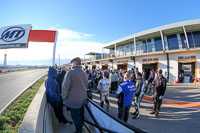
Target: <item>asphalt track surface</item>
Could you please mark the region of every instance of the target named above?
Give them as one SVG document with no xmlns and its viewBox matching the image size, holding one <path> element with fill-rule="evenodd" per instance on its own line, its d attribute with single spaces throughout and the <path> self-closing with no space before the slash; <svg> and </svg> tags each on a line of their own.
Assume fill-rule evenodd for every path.
<svg viewBox="0 0 200 133">
<path fill-rule="evenodd" d="M 130 113 L 128 123 L 138 128 L 150 133 L 200 133 L 200 109 L 197 105 L 196 109 L 185 107 L 182 106 L 182 103 L 180 103 L 180 108 L 178 105 L 174 106 L 172 106 L 166 103 L 167 104 L 162 104 L 161 110 L 160 113 L 156 119 L 154 115 L 150 114 L 152 110 L 153 103 L 150 101 L 144 100 L 141 102 L 140 113 L 140 117 L 137 119 L 132 119 L 133 116 Z M 175 102 L 179 101 L 183 101 L 188 102 L 188 106 L 190 104 L 192 108 L 193 103 L 200 103 L 200 88 L 199 86 L 187 85 L 169 85 L 167 88 L 166 94 L 165 95 L 165 99 L 175 100 Z M 110 94 L 110 98 L 109 100 L 111 105 L 109 111 L 111 113 L 115 116 L 117 117 L 118 110 L 117 101 L 114 94 Z M 97 94 L 93 93 L 93 100 L 98 103 L 99 103 L 99 94 Z M 131 109 L 130 112 L 133 112 L 133 109 Z"/>
<path fill-rule="evenodd" d="M 0 74 L 0 111 L 15 97 L 22 91 L 35 81 L 46 73 L 47 73 L 47 70 L 45 69 L 36 69 L 38 70 L 33 70 L 20 72 L 8 73 L 4 74 Z"/>
</svg>

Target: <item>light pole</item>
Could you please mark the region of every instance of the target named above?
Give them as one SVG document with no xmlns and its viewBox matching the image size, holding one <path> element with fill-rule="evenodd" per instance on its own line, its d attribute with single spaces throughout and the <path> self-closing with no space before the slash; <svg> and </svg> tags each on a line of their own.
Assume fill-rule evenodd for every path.
<svg viewBox="0 0 200 133">
<path fill-rule="evenodd" d="M 4 69 L 7 68 L 7 51 L 6 49 L 4 56 L 4 62 L 3 67 Z"/>
<path fill-rule="evenodd" d="M 60 65 L 60 53 L 59 55 L 59 67 Z"/>
</svg>

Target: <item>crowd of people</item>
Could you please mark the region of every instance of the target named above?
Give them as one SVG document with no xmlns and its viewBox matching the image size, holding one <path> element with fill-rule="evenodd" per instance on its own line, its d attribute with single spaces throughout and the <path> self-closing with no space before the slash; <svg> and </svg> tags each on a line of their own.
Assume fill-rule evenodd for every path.
<svg viewBox="0 0 200 133">
<path fill-rule="evenodd" d="M 57 71 L 56 68 L 52 67 L 49 68 L 48 77 L 46 80 L 46 93 L 48 102 L 51 104 L 58 119 L 60 123 L 68 125 L 72 123 L 64 117 L 63 112 L 63 105 L 67 107 L 67 110 L 71 112 L 71 116 L 76 128 L 76 133 L 82 132 L 82 130 L 84 119 L 84 107 L 87 103 L 87 98 L 93 99 L 92 93 L 100 93 L 100 106 L 104 109 L 104 101 L 106 104 L 106 110 L 109 111 L 110 106 L 109 97 L 112 93 L 118 100 L 118 118 L 123 120 L 127 123 L 129 116 L 129 110 L 133 109 L 132 114 L 134 119 L 139 117 L 140 104 L 142 100 L 144 93 L 152 93 L 153 95 L 154 105 L 151 114 L 155 114 L 155 117 L 157 117 L 159 113 L 162 102 L 163 97 L 165 93 L 167 80 L 163 74 L 162 70 L 156 71 L 151 71 L 148 78 L 144 69 L 141 74 L 138 70 L 138 68 L 133 68 L 129 71 L 105 70 L 98 69 L 92 70 L 86 70 L 81 67 L 81 61 L 78 56 L 71 61 L 72 65 L 72 70 L 67 70 L 63 67 L 62 70 Z"/>
</svg>

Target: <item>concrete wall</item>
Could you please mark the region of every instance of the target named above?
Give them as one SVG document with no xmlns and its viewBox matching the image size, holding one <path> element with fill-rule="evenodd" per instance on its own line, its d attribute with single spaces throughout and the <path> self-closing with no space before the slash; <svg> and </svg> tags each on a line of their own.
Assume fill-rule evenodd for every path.
<svg viewBox="0 0 200 133">
<path fill-rule="evenodd" d="M 43 133 L 44 126 L 43 123 L 44 114 L 45 108 L 47 101 L 45 93 L 45 87 L 44 82 L 35 96 L 28 109 L 22 122 L 21 126 L 19 130 L 19 133 Z"/>
</svg>

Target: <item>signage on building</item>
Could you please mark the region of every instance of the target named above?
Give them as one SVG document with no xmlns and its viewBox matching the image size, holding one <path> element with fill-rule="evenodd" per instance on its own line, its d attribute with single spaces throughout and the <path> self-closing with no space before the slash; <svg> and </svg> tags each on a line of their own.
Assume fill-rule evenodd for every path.
<svg viewBox="0 0 200 133">
<path fill-rule="evenodd" d="M 24 48 L 28 47 L 28 42 L 29 32 L 31 29 L 31 25 L 29 24 L 25 24 L 27 25 L 20 25 L 4 27 L 0 28 L 0 49 L 13 48 Z"/>
<path fill-rule="evenodd" d="M 100 64 L 108 64 L 108 62 L 100 62 Z"/>
<path fill-rule="evenodd" d="M 115 61 L 115 63 L 128 63 L 128 60 L 117 60 L 119 61 Z"/>
</svg>

